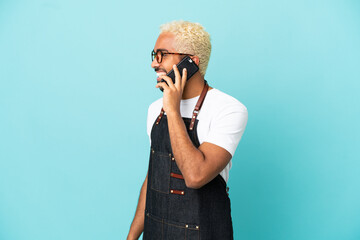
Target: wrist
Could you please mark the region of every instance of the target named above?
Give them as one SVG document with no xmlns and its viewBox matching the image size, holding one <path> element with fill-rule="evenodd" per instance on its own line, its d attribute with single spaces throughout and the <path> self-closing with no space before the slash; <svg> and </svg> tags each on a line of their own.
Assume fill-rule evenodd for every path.
<svg viewBox="0 0 360 240">
<path fill-rule="evenodd" d="M 137 233 L 134 229 L 130 228 L 130 230 L 126 239 L 127 240 L 138 240 L 138 239 L 141 234 L 141 232 L 139 233 Z"/>
<path fill-rule="evenodd" d="M 168 118 L 181 117 L 180 110 L 167 110 L 169 111 L 165 111 Z"/>
<path fill-rule="evenodd" d="M 128 234 L 130 235 L 128 235 L 126 240 L 136 240 L 139 238 L 133 237 L 135 236 Z"/>
</svg>

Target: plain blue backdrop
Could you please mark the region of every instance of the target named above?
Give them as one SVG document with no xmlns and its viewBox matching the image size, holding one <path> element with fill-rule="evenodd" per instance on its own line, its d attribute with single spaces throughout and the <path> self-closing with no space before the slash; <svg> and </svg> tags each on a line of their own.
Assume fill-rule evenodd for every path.
<svg viewBox="0 0 360 240">
<path fill-rule="evenodd" d="M 150 65 L 150 56 L 162 23 L 180 19 L 200 22 L 212 36 L 213 49 L 206 77 L 210 85 L 235 97 L 247 106 L 249 113 L 248 125 L 234 157 L 229 181 L 235 239 L 256 240 L 360 240 L 360 159 L 359 148 L 360 96 L 360 2 L 356 0 L 302 0 L 176 1 L 146 1 L 0 0 L 0 240 L 34 240 L 125 239 L 136 208 L 140 188 L 147 171 L 149 143 L 146 133 L 146 119 L 148 104 L 161 97 L 161 92 L 155 88 L 156 76 Z"/>
</svg>

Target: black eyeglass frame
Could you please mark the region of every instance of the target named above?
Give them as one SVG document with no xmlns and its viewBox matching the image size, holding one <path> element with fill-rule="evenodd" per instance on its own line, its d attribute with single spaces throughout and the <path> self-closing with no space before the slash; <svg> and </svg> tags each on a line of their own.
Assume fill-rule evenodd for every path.
<svg viewBox="0 0 360 240">
<path fill-rule="evenodd" d="M 183 53 L 177 53 L 169 52 L 162 50 L 158 49 L 156 52 L 153 50 L 152 49 L 151 56 L 153 62 L 155 58 L 157 62 L 160 63 L 162 62 L 163 57 L 167 54 L 178 55 L 182 55 L 193 56 L 195 55 Z M 160 60 L 157 59 L 158 55 L 159 51 L 160 53 Z"/>
</svg>

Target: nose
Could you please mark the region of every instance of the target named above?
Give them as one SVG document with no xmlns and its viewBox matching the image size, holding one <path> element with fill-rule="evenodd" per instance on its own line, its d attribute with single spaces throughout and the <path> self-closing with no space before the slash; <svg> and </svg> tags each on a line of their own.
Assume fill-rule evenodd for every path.
<svg viewBox="0 0 360 240">
<path fill-rule="evenodd" d="M 157 61 L 155 57 L 151 64 L 151 67 L 154 68 L 161 66 L 160 65 Z"/>
</svg>

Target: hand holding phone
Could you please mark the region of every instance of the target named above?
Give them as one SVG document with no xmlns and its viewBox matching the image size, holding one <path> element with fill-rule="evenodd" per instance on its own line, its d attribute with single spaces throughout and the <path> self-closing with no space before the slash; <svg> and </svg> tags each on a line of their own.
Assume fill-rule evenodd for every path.
<svg viewBox="0 0 360 240">
<path fill-rule="evenodd" d="M 188 56 L 187 56 L 181 60 L 177 65 L 177 67 L 180 73 L 180 76 L 182 76 L 183 69 L 186 68 L 187 72 L 187 80 L 189 80 L 199 69 L 198 67 L 192 59 Z M 166 75 L 172 79 L 173 83 L 175 83 L 175 74 L 173 69 Z M 166 83 L 166 82 L 163 78 L 161 81 Z M 161 91 L 164 91 L 162 90 L 164 89 L 160 88 Z"/>
</svg>

